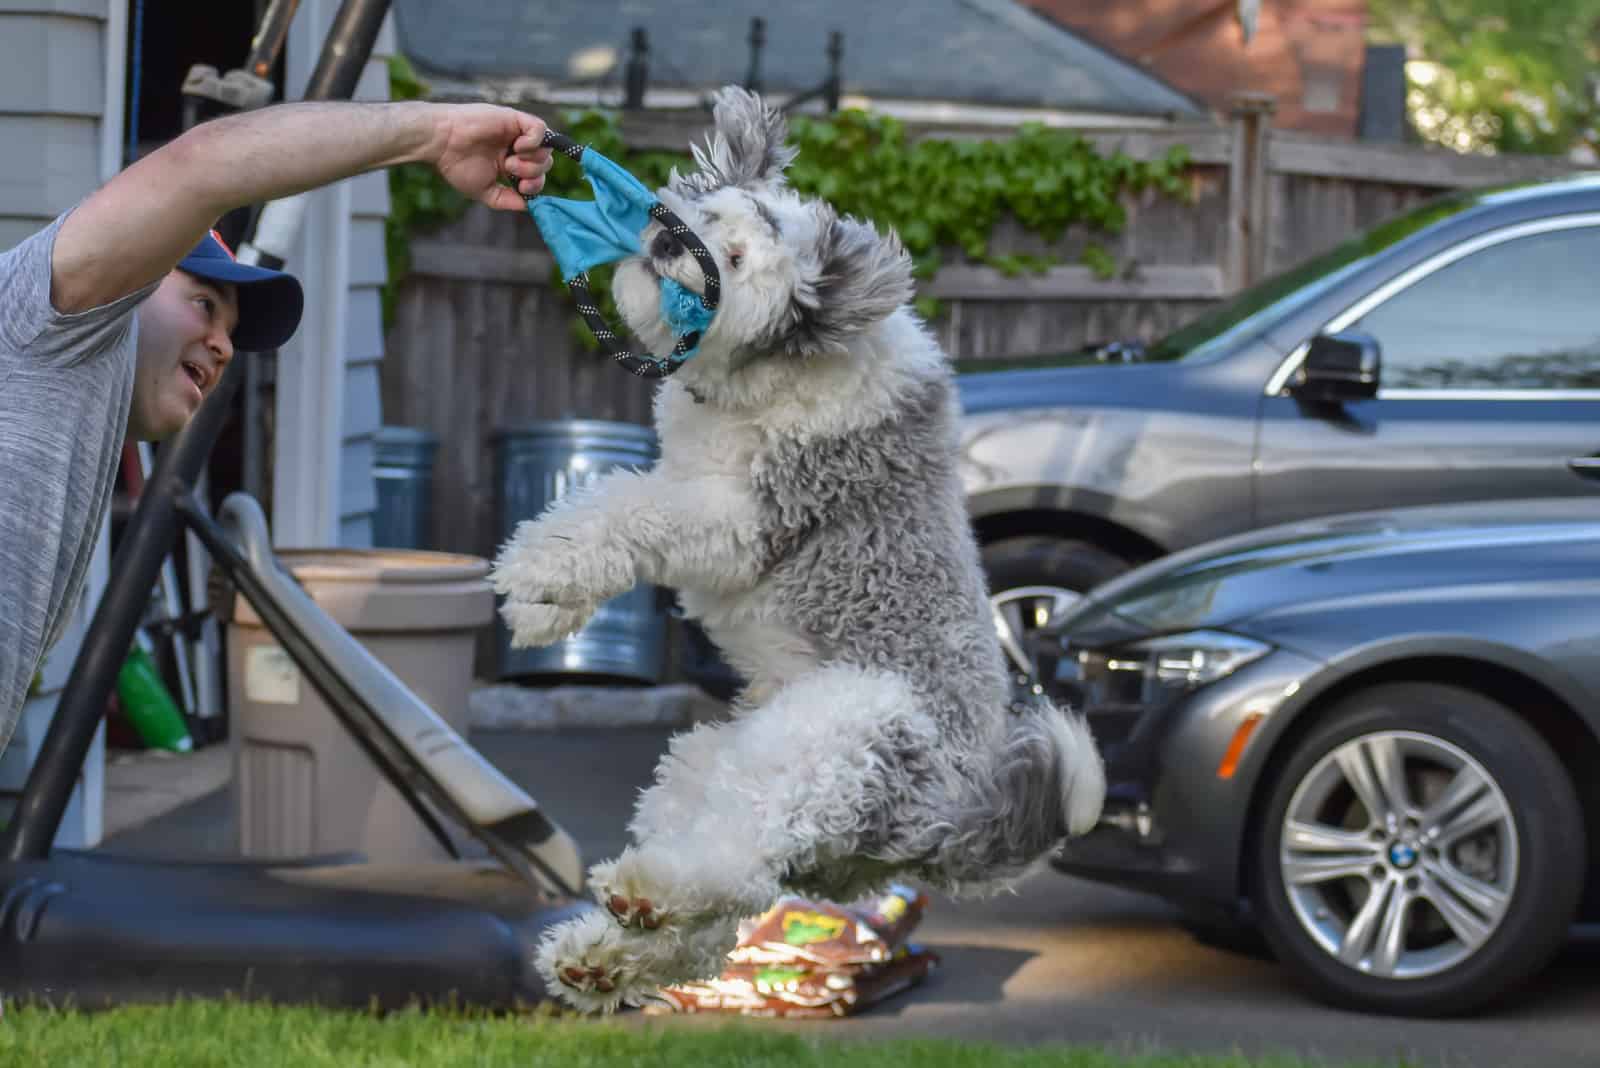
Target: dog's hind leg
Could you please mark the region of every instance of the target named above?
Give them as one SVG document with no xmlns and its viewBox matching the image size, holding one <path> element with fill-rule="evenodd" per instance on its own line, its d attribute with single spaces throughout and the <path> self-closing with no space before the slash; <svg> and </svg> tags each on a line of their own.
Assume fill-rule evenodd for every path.
<svg viewBox="0 0 1600 1068">
<path fill-rule="evenodd" d="M 641 793 L 629 829 L 636 842 L 657 841 L 700 832 L 702 822 L 716 824 L 716 815 L 707 805 L 707 791 L 716 779 L 721 754 L 734 748 L 731 736 L 737 728 L 736 723 L 704 724 L 674 736 L 656 769 L 654 783 Z M 658 901 L 650 899 L 650 890 L 617 873 L 617 858 L 592 866 L 589 880 L 599 900 L 622 926 L 654 930 L 666 919 Z"/>
<path fill-rule="evenodd" d="M 865 893 L 916 857 L 907 849 L 938 833 L 917 807 L 928 791 L 939 791 L 938 731 L 902 678 L 887 673 L 832 666 L 804 675 L 734 722 L 693 732 L 665 763 L 657 783 L 641 800 L 634 826 L 637 841 L 617 858 L 591 869 L 593 891 L 624 926 L 599 913 L 561 926 L 540 949 L 540 972 L 571 991 L 568 1000 L 584 1008 L 605 1008 L 663 985 L 712 977 L 719 972 L 738 919 L 766 911 L 792 879 L 804 884 L 825 871 L 828 886 Z"/>
<path fill-rule="evenodd" d="M 557 993 L 572 1006 L 587 1012 L 610 1012 L 623 1004 L 638 1005 L 671 983 L 721 974 L 727 955 L 737 942 L 737 919 L 733 918 L 671 933 L 622 929 L 603 913 L 593 912 L 548 930 L 536 953 L 535 964 L 548 992 Z"/>
<path fill-rule="evenodd" d="M 853 867 L 880 874 L 913 857 L 896 848 L 936 828 L 915 828 L 914 805 L 940 786 L 939 733 L 901 677 L 835 665 L 804 675 L 734 722 L 689 734 L 664 761 L 656 783 L 641 799 L 634 825 L 636 844 L 590 873 L 598 897 L 623 921 L 641 926 L 692 925 L 705 918 L 748 915 L 765 910 L 790 878 Z"/>
</svg>

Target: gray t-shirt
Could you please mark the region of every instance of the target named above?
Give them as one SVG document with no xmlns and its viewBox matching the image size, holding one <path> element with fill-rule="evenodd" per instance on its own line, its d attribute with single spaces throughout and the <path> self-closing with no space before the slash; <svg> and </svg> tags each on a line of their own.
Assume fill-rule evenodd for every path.
<svg viewBox="0 0 1600 1068">
<path fill-rule="evenodd" d="M 114 483 L 126 426 L 136 362 L 137 306 L 156 288 L 154 284 L 105 306 L 72 315 L 59 314 L 50 302 L 52 251 L 63 217 L 0 256 L 0 751 L 10 740 L 33 676 L 47 650 L 59 638 L 79 596 Z"/>
</svg>

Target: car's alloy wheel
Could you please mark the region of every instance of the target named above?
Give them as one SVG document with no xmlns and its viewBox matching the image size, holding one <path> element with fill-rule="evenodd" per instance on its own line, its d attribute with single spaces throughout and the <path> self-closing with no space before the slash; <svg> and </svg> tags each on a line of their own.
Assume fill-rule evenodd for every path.
<svg viewBox="0 0 1600 1068">
<path fill-rule="evenodd" d="M 1082 596 L 1079 592 L 1055 586 L 1021 586 L 992 593 L 990 600 L 994 623 L 1014 681 L 1017 685 L 1031 688 L 1040 687 L 1040 667 L 1037 657 L 1028 647 L 1037 632 L 1046 628 L 1080 600 Z"/>
<path fill-rule="evenodd" d="M 1375 1011 L 1433 1015 L 1463 1012 L 1512 992 L 1549 960 L 1569 930 L 1584 878 L 1587 854 L 1582 813 L 1567 771 L 1546 741 L 1510 708 L 1479 693 L 1443 684 L 1391 682 L 1346 697 L 1288 752 L 1255 820 L 1251 892 L 1271 949 L 1313 992 L 1335 1003 Z"/>
<path fill-rule="evenodd" d="M 1295 791 L 1280 831 L 1279 869 L 1289 901 L 1304 930 L 1328 953 L 1361 972 L 1385 979 L 1415 978 L 1447 971 L 1477 951 L 1498 930 L 1515 890 L 1519 838 L 1505 793 L 1484 767 L 1458 747 L 1433 736 L 1408 731 L 1380 731 L 1352 738 L 1320 759 Z"/>
<path fill-rule="evenodd" d="M 1128 562 L 1087 542 L 1030 536 L 1000 540 L 983 546 L 982 556 L 996 631 L 1002 644 L 1013 679 L 1020 688 L 1032 689 L 1041 685 L 1040 664 L 1028 645 L 1036 632 L 1048 626 L 1079 601 L 1084 592 L 1127 569 Z"/>
</svg>

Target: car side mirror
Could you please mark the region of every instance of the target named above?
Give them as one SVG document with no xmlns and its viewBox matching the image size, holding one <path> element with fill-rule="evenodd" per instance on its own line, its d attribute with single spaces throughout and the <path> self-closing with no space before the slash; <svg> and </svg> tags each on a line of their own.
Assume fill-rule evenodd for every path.
<svg viewBox="0 0 1600 1068">
<path fill-rule="evenodd" d="M 1309 401 L 1332 403 L 1372 399 L 1378 393 L 1381 359 L 1380 346 L 1375 338 L 1359 332 L 1343 332 L 1338 334 L 1318 335 L 1312 339 L 1299 369 L 1289 383 L 1289 393 L 1297 398 Z"/>
<path fill-rule="evenodd" d="M 1573 473 L 1582 478 L 1600 481 L 1600 455 L 1589 455 L 1569 459 L 1566 464 Z"/>
</svg>

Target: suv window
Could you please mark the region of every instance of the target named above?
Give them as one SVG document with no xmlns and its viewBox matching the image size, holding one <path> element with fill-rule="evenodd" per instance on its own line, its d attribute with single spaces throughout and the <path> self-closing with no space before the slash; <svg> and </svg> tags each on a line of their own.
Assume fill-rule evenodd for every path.
<svg viewBox="0 0 1600 1068">
<path fill-rule="evenodd" d="M 1469 255 L 1434 272 L 1377 307 L 1349 328 L 1376 337 L 1381 349 L 1381 382 L 1385 389 L 1600 389 L 1600 301 L 1596 297 L 1593 266 L 1600 261 L 1600 227 L 1579 227 L 1516 238 Z"/>
<path fill-rule="evenodd" d="M 1167 335 L 1148 349 L 1146 358 L 1153 361 L 1181 359 L 1186 362 L 1203 362 L 1228 352 L 1234 339 L 1259 334 L 1372 261 L 1375 255 L 1480 202 L 1479 194 L 1460 192 L 1433 198 L 1405 213 L 1375 226 L 1310 259 L 1272 275 Z"/>
</svg>

